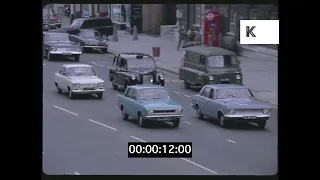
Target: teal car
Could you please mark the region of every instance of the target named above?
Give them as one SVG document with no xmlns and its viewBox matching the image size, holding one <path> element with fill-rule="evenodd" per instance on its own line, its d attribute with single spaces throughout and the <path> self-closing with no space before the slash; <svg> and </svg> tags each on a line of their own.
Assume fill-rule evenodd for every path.
<svg viewBox="0 0 320 180">
<path fill-rule="evenodd" d="M 183 113 L 182 106 L 178 103 L 170 99 L 166 88 L 162 86 L 156 85 L 135 85 L 127 87 L 123 95 L 118 95 L 117 101 L 117 105 L 120 109 L 122 113 L 123 120 L 128 120 L 129 117 L 131 117 L 138 120 L 140 127 L 145 127 L 147 123 L 154 122 L 172 122 L 173 127 L 178 127 L 180 123 L 180 119 Z"/>
</svg>

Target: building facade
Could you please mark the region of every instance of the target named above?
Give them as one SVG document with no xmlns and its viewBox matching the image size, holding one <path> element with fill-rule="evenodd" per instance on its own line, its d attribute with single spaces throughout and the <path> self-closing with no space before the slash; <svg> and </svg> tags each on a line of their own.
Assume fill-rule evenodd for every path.
<svg viewBox="0 0 320 180">
<path fill-rule="evenodd" d="M 240 19 L 258 19 L 256 20 L 264 19 L 278 19 L 278 6 L 271 4 L 210 4 L 177 4 L 177 13 L 178 23 L 184 25 L 187 29 L 193 28 L 200 36 L 203 34 L 202 30 L 204 15 L 207 10 L 218 10 L 221 14 L 221 34 L 223 37 L 226 33 L 231 32 L 235 34 L 239 39 L 239 35 Z"/>
</svg>

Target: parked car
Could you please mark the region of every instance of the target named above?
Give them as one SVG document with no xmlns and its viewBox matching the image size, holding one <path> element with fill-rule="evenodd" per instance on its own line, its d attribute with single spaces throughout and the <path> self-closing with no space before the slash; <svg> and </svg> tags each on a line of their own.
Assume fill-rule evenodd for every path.
<svg viewBox="0 0 320 180">
<path fill-rule="evenodd" d="M 268 103 L 255 99 L 253 95 L 249 89 L 241 85 L 223 84 L 214 84 L 210 85 L 205 85 L 198 94 L 191 97 L 191 105 L 196 111 L 197 118 L 201 119 L 205 116 L 219 120 L 220 127 L 227 127 L 230 122 L 235 122 L 246 123 L 250 122 L 257 123 L 259 128 L 265 128 L 267 120 L 271 117 L 272 112 L 271 107 Z"/>
<path fill-rule="evenodd" d="M 127 87 L 123 95 L 118 95 L 117 101 L 117 105 L 120 109 L 122 113 L 123 120 L 128 120 L 129 116 L 133 118 L 138 120 L 140 126 L 145 127 L 148 122 L 172 122 L 174 127 L 178 127 L 180 123 L 180 119 L 183 113 L 182 106 L 175 101 L 171 100 L 165 87 L 157 85 L 136 85 Z"/>
<path fill-rule="evenodd" d="M 47 24 L 49 24 L 50 29 L 61 28 L 61 21 L 60 17 L 58 17 L 54 9 L 52 8 L 43 8 L 43 22 L 47 22 Z M 50 17 L 48 19 L 48 15 L 49 13 Z"/>
<path fill-rule="evenodd" d="M 107 53 L 108 51 L 108 44 L 107 40 L 103 39 L 99 32 L 95 30 L 89 29 L 82 29 L 84 30 L 79 30 L 79 33 L 74 36 L 72 35 L 74 39 L 74 43 L 75 42 L 81 46 L 83 50 L 83 52 L 92 51 L 100 51 L 104 53 Z"/>
<path fill-rule="evenodd" d="M 82 50 L 80 46 L 72 41 L 72 39 L 68 33 L 48 32 L 44 32 L 43 35 L 43 55 L 47 60 L 51 61 L 60 56 L 61 57 L 70 57 L 74 58 L 75 61 L 79 61 Z"/>
<path fill-rule="evenodd" d="M 164 76 L 157 70 L 154 59 L 150 55 L 139 53 L 118 53 L 114 58 L 112 67 L 109 67 L 109 79 L 112 83 L 113 89 L 117 89 L 122 87 L 126 90 L 127 86 L 141 84 L 155 84 L 159 85 L 164 86 L 165 82 Z"/>
<path fill-rule="evenodd" d="M 74 20 L 72 24 L 68 27 L 62 28 L 62 30 L 74 35 L 78 33 L 79 30 L 84 29 L 93 29 L 98 31 L 104 39 L 105 39 L 109 38 L 107 37 L 113 35 L 113 24 L 110 18 L 108 17 L 89 17 L 87 18 L 79 18 Z"/>
<path fill-rule="evenodd" d="M 68 92 L 69 99 L 73 99 L 77 96 L 75 95 L 84 94 L 96 94 L 98 97 L 98 99 L 102 99 L 103 95 L 104 90 L 105 92 L 104 84 L 104 80 L 100 79 L 97 74 L 95 70 L 92 66 L 85 64 L 64 64 L 66 65 L 62 65 L 58 72 L 54 74 L 54 82 L 58 93 L 60 94 L 64 92 Z"/>
<path fill-rule="evenodd" d="M 183 50 L 183 56 L 181 62 L 181 66 L 179 69 L 179 78 L 184 81 L 184 85 L 187 90 L 191 86 L 203 86 L 209 84 L 237 84 L 242 85 L 242 74 L 240 66 L 240 62 L 237 58 L 236 54 L 233 52 L 225 49 L 214 47 L 197 46 L 188 47 Z"/>
</svg>

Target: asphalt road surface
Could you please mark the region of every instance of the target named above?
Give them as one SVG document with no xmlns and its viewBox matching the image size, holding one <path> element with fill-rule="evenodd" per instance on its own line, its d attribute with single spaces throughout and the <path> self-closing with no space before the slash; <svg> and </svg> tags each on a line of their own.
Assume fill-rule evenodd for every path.
<svg viewBox="0 0 320 180">
<path fill-rule="evenodd" d="M 86 63 L 94 66 L 100 77 L 104 77 L 106 90 L 102 101 L 89 96 L 71 100 L 65 95 L 58 94 L 55 89 L 53 81 L 53 75 L 61 65 L 75 62 L 69 61 L 52 61 L 43 60 L 43 172 L 49 175 L 75 174 L 80 175 L 196 175 L 272 175 L 277 172 L 277 141 L 278 137 L 277 120 L 278 109 L 273 109 L 273 117 L 268 121 L 266 129 L 260 130 L 254 125 L 248 124 L 236 125 L 228 129 L 223 129 L 214 122 L 207 120 L 198 120 L 194 111 L 190 106 L 190 96 L 198 92 L 195 90 L 184 90 L 182 82 L 174 75 L 163 72 L 167 80 L 166 86 L 172 98 L 182 105 L 184 112 L 179 128 L 174 129 L 170 124 L 158 124 L 145 129 L 139 127 L 135 121 L 122 121 L 120 110 L 116 107 L 116 94 L 123 93 L 112 89 L 111 84 L 108 80 L 108 68 L 112 62 L 111 54 L 81 54 L 80 63 Z M 193 158 L 162 158 L 153 159 L 149 158 L 133 159 L 127 158 L 127 142 L 156 141 L 162 142 L 171 141 L 193 142 Z"/>
</svg>

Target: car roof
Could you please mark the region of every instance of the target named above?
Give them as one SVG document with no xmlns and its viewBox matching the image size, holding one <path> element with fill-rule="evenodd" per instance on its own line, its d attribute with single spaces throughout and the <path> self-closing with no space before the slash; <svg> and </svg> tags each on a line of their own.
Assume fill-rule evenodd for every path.
<svg viewBox="0 0 320 180">
<path fill-rule="evenodd" d="M 144 84 L 140 85 L 133 85 L 129 87 L 139 90 L 140 89 L 164 89 L 164 87 L 159 85 L 147 84 Z"/>
<path fill-rule="evenodd" d="M 125 59 L 130 58 L 134 58 L 138 59 L 139 58 L 135 58 L 137 57 L 135 56 L 142 55 L 144 59 L 146 57 L 152 58 L 150 55 L 142 53 L 130 52 L 128 53 L 117 53 L 118 55 L 119 56 Z"/>
<path fill-rule="evenodd" d="M 91 65 L 85 64 L 64 64 L 63 66 L 67 68 L 74 67 L 93 67 Z"/>
<path fill-rule="evenodd" d="M 192 47 L 183 48 L 187 51 L 188 51 L 200 54 L 207 56 L 216 55 L 235 55 L 235 53 L 231 51 L 221 48 L 210 46 L 190 46 Z"/>
<path fill-rule="evenodd" d="M 206 87 L 208 87 L 216 89 L 231 88 L 240 88 L 238 89 L 243 88 L 244 88 L 246 87 L 242 85 L 230 84 L 210 84 L 205 86 Z"/>
<path fill-rule="evenodd" d="M 108 17 L 88 17 L 84 18 L 78 18 L 74 20 L 91 20 L 104 19 L 108 19 L 112 20 Z"/>
</svg>

